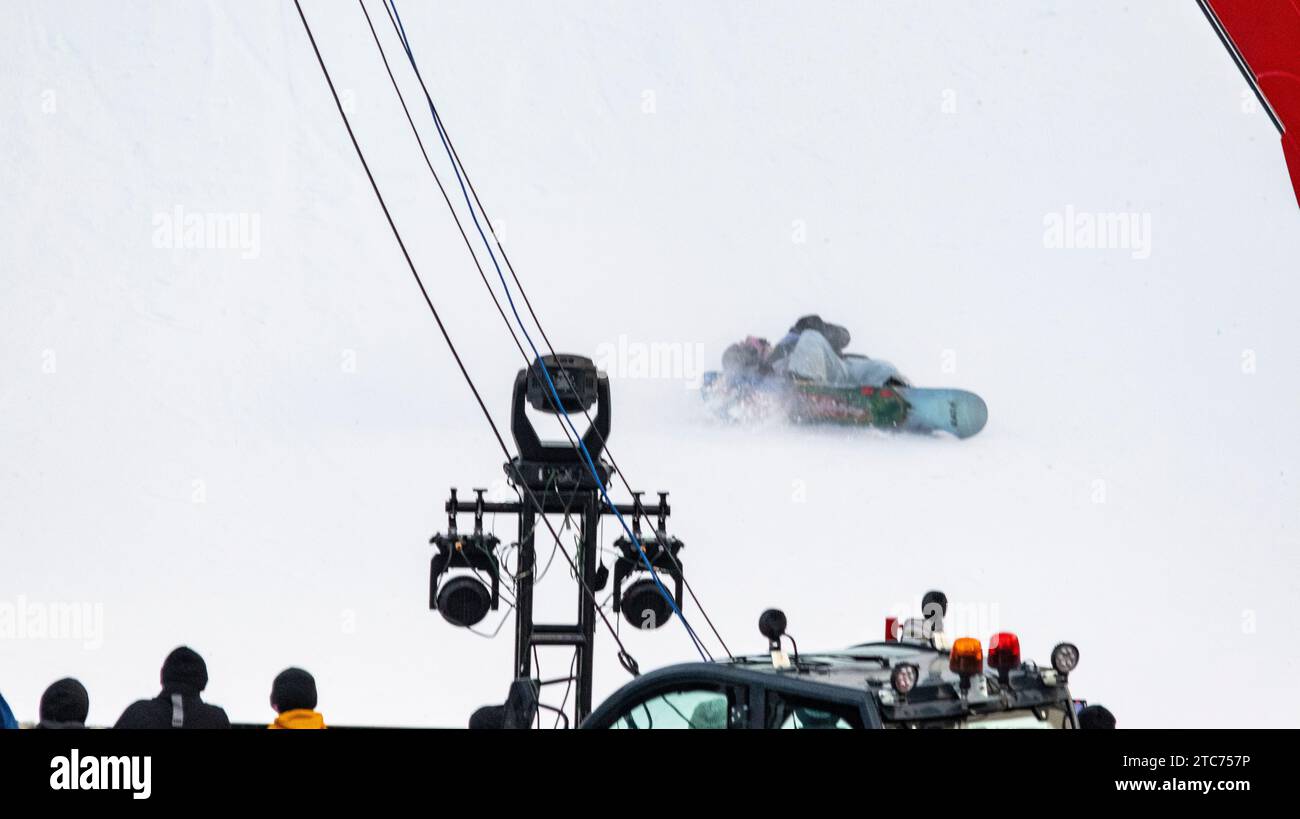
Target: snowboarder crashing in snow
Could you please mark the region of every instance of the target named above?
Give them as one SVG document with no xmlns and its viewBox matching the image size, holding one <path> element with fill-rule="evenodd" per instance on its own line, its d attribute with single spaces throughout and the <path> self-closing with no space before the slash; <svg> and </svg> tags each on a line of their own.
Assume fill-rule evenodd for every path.
<svg viewBox="0 0 1300 819">
<path fill-rule="evenodd" d="M 800 317 L 775 347 L 763 338 L 751 336 L 728 347 L 722 357 L 723 374 L 731 381 L 749 381 L 774 377 L 807 384 L 840 387 L 876 387 L 907 386 L 908 382 L 893 365 L 886 362 L 844 352 L 851 339 L 849 331 L 842 326 L 825 321 L 816 314 Z"/>
<path fill-rule="evenodd" d="M 965 439 L 979 432 L 987 423 L 988 409 L 982 398 L 971 391 L 949 388 L 916 388 L 890 363 L 845 351 L 851 340 L 848 330 L 812 314 L 798 319 L 783 338 L 774 345 L 755 335 L 727 347 L 722 358 L 722 371 L 705 373 L 700 394 L 716 416 L 728 421 L 760 421 L 775 417 L 799 423 L 824 423 L 870 427 L 919 433 L 946 432 Z"/>
</svg>

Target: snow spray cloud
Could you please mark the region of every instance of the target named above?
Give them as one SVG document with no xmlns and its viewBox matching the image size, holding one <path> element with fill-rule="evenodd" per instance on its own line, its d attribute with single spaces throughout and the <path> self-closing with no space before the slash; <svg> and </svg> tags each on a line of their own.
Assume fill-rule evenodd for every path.
<svg viewBox="0 0 1300 819">
<path fill-rule="evenodd" d="M 704 371 L 705 353 L 703 344 L 695 342 L 643 342 L 630 340 L 627 335 L 620 335 L 615 343 L 603 342 L 597 346 L 595 360 L 597 367 L 616 378 L 677 380 L 683 382 L 686 389 L 699 389 Z"/>
<path fill-rule="evenodd" d="M 1151 214 L 1147 212 L 1077 212 L 1073 205 L 1067 205 L 1063 212 L 1049 212 L 1044 215 L 1043 246 L 1049 249 L 1128 250 L 1134 260 L 1145 260 L 1151 256 Z"/>
<path fill-rule="evenodd" d="M 171 250 L 238 250 L 242 259 L 251 260 L 260 257 L 260 238 L 261 214 L 254 212 L 188 212 L 179 204 L 170 211 L 159 211 L 154 214 L 152 243 L 155 248 Z"/>
<path fill-rule="evenodd" d="M 20 594 L 15 600 L 0 600 L 0 642 L 11 640 L 81 640 L 84 649 L 93 651 L 102 647 L 104 631 L 104 608 L 102 603 L 76 602 L 43 602 L 31 600 Z"/>
</svg>

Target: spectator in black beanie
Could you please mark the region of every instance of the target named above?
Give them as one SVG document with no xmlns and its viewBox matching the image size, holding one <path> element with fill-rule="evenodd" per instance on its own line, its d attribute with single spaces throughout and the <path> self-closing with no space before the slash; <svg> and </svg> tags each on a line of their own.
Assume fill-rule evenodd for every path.
<svg viewBox="0 0 1300 819">
<path fill-rule="evenodd" d="M 1089 705 L 1080 710 L 1078 716 L 1079 728 L 1084 729 L 1100 729 L 1104 730 L 1116 728 L 1116 718 L 1108 709 L 1100 705 Z"/>
<path fill-rule="evenodd" d="M 270 700 L 271 705 L 278 713 L 277 719 L 267 727 L 274 729 L 322 729 L 326 727 L 322 715 L 315 710 L 317 703 L 317 694 L 315 681 L 312 675 L 303 669 L 292 667 L 281 672 L 273 682 Z"/>
<path fill-rule="evenodd" d="M 72 678 L 65 678 L 52 683 L 42 695 L 39 706 L 39 729 L 84 728 L 88 714 L 89 704 L 88 693 L 83 684 Z"/>
<path fill-rule="evenodd" d="M 131 729 L 140 728 L 230 728 L 230 721 L 222 708 L 202 702 L 200 694 L 207 686 L 208 676 L 205 662 L 199 654 L 190 648 L 183 646 L 172 651 L 165 660 L 161 672 L 162 692 L 154 699 L 137 701 L 127 708 L 114 727 Z"/>
</svg>

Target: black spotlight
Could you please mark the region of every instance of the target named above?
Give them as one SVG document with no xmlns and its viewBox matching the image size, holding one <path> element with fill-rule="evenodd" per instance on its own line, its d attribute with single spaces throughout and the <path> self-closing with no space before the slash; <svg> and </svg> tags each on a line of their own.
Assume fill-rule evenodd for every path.
<svg viewBox="0 0 1300 819">
<path fill-rule="evenodd" d="M 650 578 L 642 578 L 630 584 L 623 590 L 620 608 L 625 619 L 636 628 L 650 630 L 660 628 L 673 617 L 673 609 L 668 599 L 664 596 L 655 580 Z"/>
<path fill-rule="evenodd" d="M 762 635 L 767 638 L 772 648 L 779 648 L 781 638 L 786 632 L 788 625 L 787 618 L 783 611 L 776 609 L 767 609 L 761 615 L 759 621 L 759 629 Z"/>
<path fill-rule="evenodd" d="M 931 632 L 944 632 L 944 621 L 948 607 L 948 599 L 942 591 L 932 590 L 924 595 L 922 601 L 922 615 Z"/>
<path fill-rule="evenodd" d="M 481 622 L 489 611 L 499 608 L 500 592 L 500 565 L 497 553 L 499 538 L 483 532 L 483 520 L 485 507 L 484 490 L 476 488 L 474 531 L 468 534 L 458 533 L 456 526 L 457 497 L 454 488 L 448 506 L 448 534 L 434 534 L 430 542 L 437 550 L 430 563 L 429 607 L 437 610 L 451 625 L 469 627 Z M 483 582 L 480 577 L 486 578 L 491 588 Z"/>
<path fill-rule="evenodd" d="M 682 606 L 683 582 L 682 568 L 679 554 L 684 545 L 678 538 L 668 536 L 661 531 L 644 535 L 639 528 L 639 511 L 632 522 L 636 542 L 621 535 L 613 544 L 620 554 L 615 561 L 613 576 L 613 605 L 631 625 L 641 629 L 658 629 L 674 615 L 674 604 L 680 610 Z M 661 493 L 660 509 L 666 508 L 665 493 Z M 634 493 L 638 510 L 640 510 L 640 493 Z M 638 541 L 644 550 L 637 546 Z"/>
<path fill-rule="evenodd" d="M 484 584 L 472 576 L 461 575 L 453 577 L 444 583 L 437 596 L 437 610 L 452 625 L 466 627 L 475 625 L 483 620 L 492 606 L 492 595 Z"/>
<path fill-rule="evenodd" d="M 794 657 L 794 665 L 798 664 L 798 648 L 793 638 L 787 632 L 788 623 L 785 613 L 779 609 L 772 608 L 763 611 L 760 616 L 758 624 L 760 632 L 769 641 L 769 653 L 771 657 L 773 667 L 777 669 L 788 669 L 792 667 L 791 661 L 782 648 L 782 641 L 784 637 L 790 639 Z"/>
</svg>

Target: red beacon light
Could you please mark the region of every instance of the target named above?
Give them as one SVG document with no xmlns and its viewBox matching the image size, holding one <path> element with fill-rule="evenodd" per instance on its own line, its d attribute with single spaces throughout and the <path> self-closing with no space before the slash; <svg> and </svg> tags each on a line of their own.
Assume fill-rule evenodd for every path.
<svg viewBox="0 0 1300 819">
<path fill-rule="evenodd" d="M 885 642 L 897 642 L 902 629 L 899 618 L 890 616 L 885 618 Z"/>
<path fill-rule="evenodd" d="M 1020 648 L 1018 638 L 1014 633 L 1006 632 L 1000 632 L 993 635 L 989 641 L 988 658 L 988 664 L 990 668 L 998 672 L 1000 682 L 1004 684 L 1008 682 L 1010 671 L 1020 665 Z"/>
<path fill-rule="evenodd" d="M 983 673 L 983 651 L 981 645 L 977 639 L 967 637 L 958 639 L 954 642 L 950 651 L 950 670 L 961 677 L 961 687 L 963 691 L 970 688 L 970 677 Z"/>
</svg>

